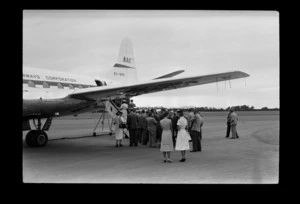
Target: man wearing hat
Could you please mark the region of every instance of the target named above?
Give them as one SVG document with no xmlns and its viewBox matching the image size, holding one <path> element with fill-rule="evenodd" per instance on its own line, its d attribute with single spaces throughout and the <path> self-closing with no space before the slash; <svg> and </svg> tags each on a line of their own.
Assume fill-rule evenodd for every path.
<svg viewBox="0 0 300 204">
<path fill-rule="evenodd" d="M 131 109 L 136 108 L 136 106 L 133 102 L 133 100 L 130 100 L 129 107 Z"/>
</svg>

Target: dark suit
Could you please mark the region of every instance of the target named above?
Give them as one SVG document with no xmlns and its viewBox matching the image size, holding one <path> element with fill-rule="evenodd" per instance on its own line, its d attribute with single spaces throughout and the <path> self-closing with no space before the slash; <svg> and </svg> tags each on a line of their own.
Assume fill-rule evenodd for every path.
<svg viewBox="0 0 300 204">
<path fill-rule="evenodd" d="M 175 146 L 177 133 L 178 133 L 177 126 L 177 122 L 179 118 L 177 115 L 174 115 L 172 119 L 171 118 L 172 124 L 172 137 L 174 146 Z"/>
<path fill-rule="evenodd" d="M 162 130 L 160 124 L 160 118 L 159 114 L 155 113 L 157 114 L 154 114 L 154 118 L 157 122 L 156 131 L 156 141 L 154 142 L 158 142 L 161 141 Z"/>
<path fill-rule="evenodd" d="M 141 144 L 144 139 L 145 132 L 146 126 L 146 116 L 145 114 L 141 114 L 138 116 L 139 124 L 138 136 L 138 140 Z"/>
<path fill-rule="evenodd" d="M 137 132 L 139 128 L 138 117 L 135 112 L 130 112 L 130 113 L 127 117 L 127 124 L 130 136 L 130 146 L 138 146 Z"/>
</svg>

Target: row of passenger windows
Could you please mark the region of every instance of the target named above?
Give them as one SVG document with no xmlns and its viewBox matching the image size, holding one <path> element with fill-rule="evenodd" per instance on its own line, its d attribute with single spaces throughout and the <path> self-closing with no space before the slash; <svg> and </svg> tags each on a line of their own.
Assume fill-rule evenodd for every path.
<svg viewBox="0 0 300 204">
<path fill-rule="evenodd" d="M 35 83 L 32 81 L 28 81 L 28 87 L 36 87 Z M 43 88 L 50 88 L 50 86 L 47 82 L 43 82 Z M 64 89 L 63 85 L 61 83 L 57 83 L 57 87 L 60 89 Z M 76 88 L 71 84 L 69 84 L 69 89 L 73 89 Z M 79 87 L 75 87 L 77 88 L 83 88 L 82 85 L 77 86 Z M 88 86 L 86 87 L 90 87 L 92 86 Z"/>
</svg>

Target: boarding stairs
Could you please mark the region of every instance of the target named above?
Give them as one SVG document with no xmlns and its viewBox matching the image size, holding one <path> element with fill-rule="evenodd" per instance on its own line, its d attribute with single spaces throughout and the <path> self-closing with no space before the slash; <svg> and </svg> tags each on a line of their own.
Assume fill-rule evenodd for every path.
<svg viewBox="0 0 300 204">
<path fill-rule="evenodd" d="M 101 120 L 102 132 L 104 132 L 105 120 L 107 121 L 108 126 L 109 130 L 109 134 L 112 135 L 113 129 L 112 130 L 113 124 L 113 120 L 116 116 L 116 113 L 119 112 L 120 112 L 120 110 L 117 106 L 112 100 L 109 100 L 105 102 L 105 111 L 101 112 L 101 114 L 98 120 L 98 121 L 95 126 L 93 132 L 93 136 L 96 136 L 96 130 L 99 125 L 99 124 Z"/>
</svg>

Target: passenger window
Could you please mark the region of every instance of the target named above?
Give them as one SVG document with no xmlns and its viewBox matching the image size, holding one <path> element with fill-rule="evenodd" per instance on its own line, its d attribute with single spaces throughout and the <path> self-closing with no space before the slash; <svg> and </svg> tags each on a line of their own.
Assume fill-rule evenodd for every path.
<svg viewBox="0 0 300 204">
<path fill-rule="evenodd" d="M 71 83 L 69 86 L 70 89 L 74 89 L 73 85 Z"/>
<path fill-rule="evenodd" d="M 63 87 L 61 83 L 57 83 L 59 84 L 57 85 L 59 89 L 63 89 Z"/>
<path fill-rule="evenodd" d="M 82 85 L 79 85 L 79 89 L 82 89 L 83 88 Z"/>
<path fill-rule="evenodd" d="M 43 82 L 43 88 L 50 88 L 49 84 L 47 82 Z"/>
<path fill-rule="evenodd" d="M 35 85 L 32 81 L 28 81 L 28 87 L 35 87 Z"/>
</svg>

